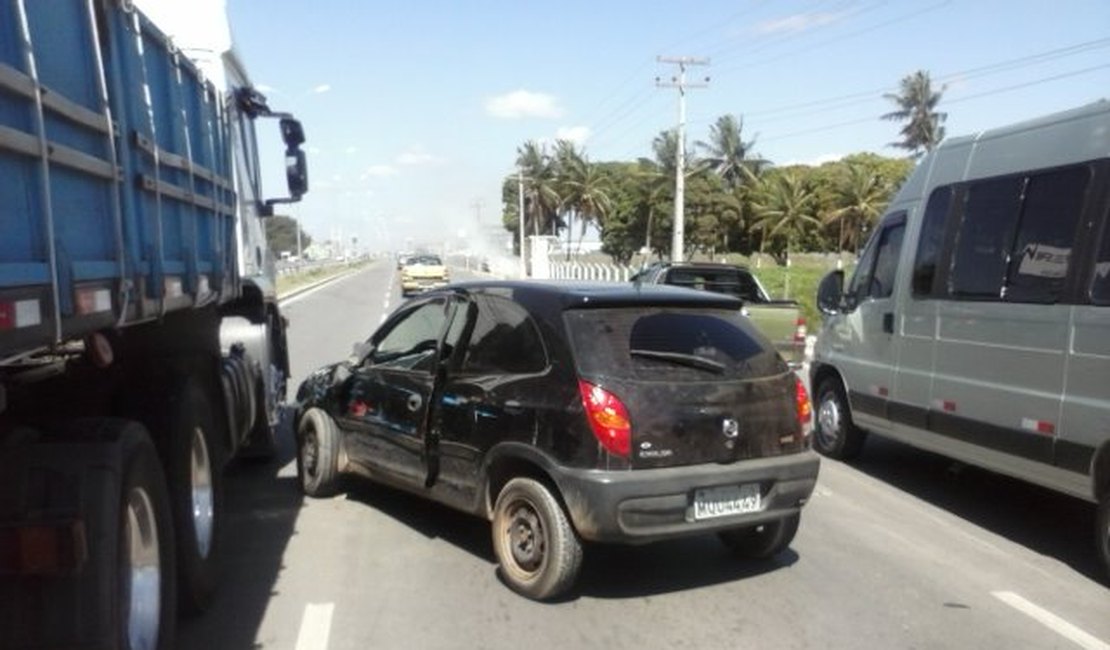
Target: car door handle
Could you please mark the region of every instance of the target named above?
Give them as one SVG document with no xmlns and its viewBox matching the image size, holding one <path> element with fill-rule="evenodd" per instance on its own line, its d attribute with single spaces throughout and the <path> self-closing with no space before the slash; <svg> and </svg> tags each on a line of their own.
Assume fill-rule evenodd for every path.
<svg viewBox="0 0 1110 650">
<path fill-rule="evenodd" d="M 883 332 L 892 334 L 894 330 L 894 315 L 891 311 L 883 314 L 882 321 L 882 326 Z"/>
<path fill-rule="evenodd" d="M 422 399 L 418 394 L 413 394 L 408 397 L 407 402 L 407 406 L 409 410 L 415 412 L 421 407 L 422 403 Z"/>
</svg>

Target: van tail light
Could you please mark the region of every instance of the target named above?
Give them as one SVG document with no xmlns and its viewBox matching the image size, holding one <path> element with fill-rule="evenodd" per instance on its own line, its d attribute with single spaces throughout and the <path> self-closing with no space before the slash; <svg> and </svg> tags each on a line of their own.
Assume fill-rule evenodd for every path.
<svg viewBox="0 0 1110 650">
<path fill-rule="evenodd" d="M 593 433 L 603 447 L 611 454 L 621 457 L 630 456 L 631 438 L 631 425 L 627 410 L 623 404 L 615 395 L 598 386 L 583 380 L 579 380 L 579 386 L 584 408 Z"/>
<path fill-rule="evenodd" d="M 808 332 L 805 318 L 803 316 L 799 316 L 796 320 L 793 338 L 794 345 L 804 345 Z"/>
<path fill-rule="evenodd" d="M 796 408 L 798 420 L 804 431 L 810 424 L 812 413 L 812 405 L 807 391 L 801 379 L 796 377 Z"/>
</svg>

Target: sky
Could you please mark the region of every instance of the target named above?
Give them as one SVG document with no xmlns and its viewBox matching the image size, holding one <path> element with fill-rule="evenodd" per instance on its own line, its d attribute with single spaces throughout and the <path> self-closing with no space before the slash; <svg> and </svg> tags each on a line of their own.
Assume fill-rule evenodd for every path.
<svg viewBox="0 0 1110 650">
<path fill-rule="evenodd" d="M 527 140 L 576 139 L 592 161 L 630 160 L 650 156 L 653 136 L 677 124 L 678 92 L 656 86 L 656 78 L 671 80 L 677 68 L 657 61 L 658 56 L 708 57 L 710 65 L 690 67 L 688 78 L 709 83 L 687 92 L 687 142 L 707 138 L 709 125 L 722 114 L 742 116 L 744 137 L 756 139 L 755 151 L 776 164 L 816 164 L 861 151 L 903 156 L 888 144 L 898 138 L 899 124 L 879 119 L 894 106 L 882 93 L 895 91 L 901 78 L 918 70 L 927 70 L 942 93 L 948 135 L 963 135 L 1110 97 L 1110 0 L 690 0 L 666 3 L 655 0 L 515 0 L 226 0 L 236 49 L 274 109 L 293 111 L 305 125 L 311 192 L 290 212 L 315 239 L 358 237 L 360 248 L 398 250 L 468 238 L 501 224 L 501 184 L 513 172 L 517 147 Z M 276 133 L 263 135 L 274 147 L 262 155 L 281 163 Z M 270 187 L 280 191 L 280 176 L 271 174 Z"/>
</svg>

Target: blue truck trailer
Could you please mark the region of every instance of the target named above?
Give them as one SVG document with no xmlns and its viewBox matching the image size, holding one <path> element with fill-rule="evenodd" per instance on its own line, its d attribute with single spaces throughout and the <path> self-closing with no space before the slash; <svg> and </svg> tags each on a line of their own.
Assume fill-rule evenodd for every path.
<svg viewBox="0 0 1110 650">
<path fill-rule="evenodd" d="M 221 540 L 224 466 L 236 454 L 271 454 L 289 369 L 284 320 L 277 306 L 272 259 L 265 243 L 263 219 L 279 204 L 298 200 L 307 190 L 303 129 L 291 115 L 271 111 L 231 49 L 201 52 L 203 65 L 126 0 L 10 0 L 0 3 L 0 648 L 171 648 L 177 611 L 203 611 L 216 589 Z M 285 148 L 288 195 L 268 199 L 263 193 L 255 126 L 260 119 L 277 119 Z"/>
</svg>

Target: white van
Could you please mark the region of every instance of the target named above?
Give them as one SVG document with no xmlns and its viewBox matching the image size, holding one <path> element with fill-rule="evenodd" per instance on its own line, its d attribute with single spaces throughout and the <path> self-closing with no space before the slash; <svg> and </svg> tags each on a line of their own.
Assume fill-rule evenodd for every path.
<svg viewBox="0 0 1110 650">
<path fill-rule="evenodd" d="M 845 459 L 858 454 L 867 433 L 877 434 L 1098 503 L 1096 539 L 1101 560 L 1110 575 L 1110 184 L 1110 103 L 1104 100 L 1084 107 L 968 137 L 947 140 L 923 159 L 896 196 L 867 243 L 846 289 L 839 270 L 824 278 L 818 291 L 818 306 L 827 315 L 817 343 L 810 376 L 816 400 L 815 449 L 829 457 Z"/>
</svg>

